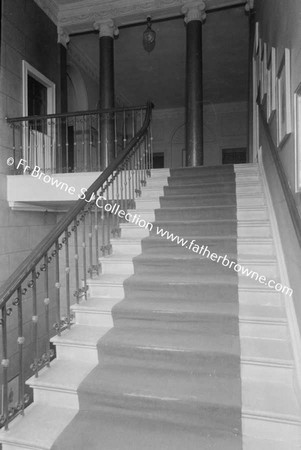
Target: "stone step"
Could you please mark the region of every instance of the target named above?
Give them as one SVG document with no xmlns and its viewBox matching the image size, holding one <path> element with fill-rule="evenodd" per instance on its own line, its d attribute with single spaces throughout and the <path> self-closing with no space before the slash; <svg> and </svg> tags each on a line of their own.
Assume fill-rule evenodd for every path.
<svg viewBox="0 0 301 450">
<path fill-rule="evenodd" d="M 77 390 L 79 386 L 84 379 L 96 365 L 88 362 L 69 360 L 61 360 L 57 359 L 52 362 L 50 368 L 47 367 L 42 369 L 39 373 L 39 377 L 32 377 L 25 383 L 28 385 L 34 390 L 34 401 L 36 405 L 53 406 L 62 405 L 66 408 L 79 409 L 79 404 Z"/>
<path fill-rule="evenodd" d="M 113 327 L 113 321 L 111 312 L 114 305 L 115 305 L 122 300 L 119 298 L 110 298 L 102 297 L 93 298 L 89 297 L 87 301 L 83 301 L 78 304 L 71 305 L 71 309 L 75 316 L 75 323 L 81 325 L 95 326 L 106 327 Z"/>
<path fill-rule="evenodd" d="M 98 356 L 97 343 L 99 339 L 109 331 L 112 327 L 100 327 L 74 324 L 70 330 L 66 330 L 62 332 L 61 336 L 55 336 L 50 340 L 56 347 L 57 358 L 60 360 L 70 360 L 81 361 L 93 364 L 98 364 Z"/>
<path fill-rule="evenodd" d="M 109 274 L 101 275 L 93 279 L 89 279 L 87 282 L 89 287 L 89 297 L 93 297 L 118 298 L 122 299 L 124 295 L 124 290 L 123 283 L 126 278 L 128 278 L 128 275 L 124 275 L 116 274 L 113 275 Z"/>
<path fill-rule="evenodd" d="M 27 409 L 24 417 L 20 415 L 10 424 L 8 431 L 0 431 L 0 439 L 2 443 L 2 450 L 50 450 L 54 442 L 73 419 L 78 411 L 73 408 L 66 408 L 59 405 L 51 406 L 32 403 Z"/>
<path fill-rule="evenodd" d="M 99 262 L 101 266 L 101 274 L 119 274 L 130 275 L 134 273 L 133 259 L 136 255 L 135 254 L 119 255 L 114 255 L 114 253 L 106 257 L 99 258 Z"/>
<path fill-rule="evenodd" d="M 137 238 L 130 239 L 120 238 L 114 239 L 111 239 L 111 242 L 113 250 L 113 254 L 116 255 L 122 255 L 133 254 L 137 255 L 141 253 L 141 239 L 135 239 Z"/>
</svg>

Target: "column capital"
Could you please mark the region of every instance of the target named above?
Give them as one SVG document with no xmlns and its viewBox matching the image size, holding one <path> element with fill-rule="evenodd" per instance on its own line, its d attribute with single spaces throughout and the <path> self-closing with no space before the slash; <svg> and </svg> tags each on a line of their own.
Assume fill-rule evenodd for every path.
<svg viewBox="0 0 301 450">
<path fill-rule="evenodd" d="M 254 0 L 247 0 L 246 2 L 245 9 L 247 13 L 251 12 L 254 8 Z"/>
<path fill-rule="evenodd" d="M 197 20 L 203 22 L 204 22 L 206 18 L 206 14 L 205 12 L 206 6 L 205 1 L 201 0 L 199 1 L 189 1 L 182 6 L 181 10 L 182 14 L 186 15 L 185 16 L 184 20 L 186 24 L 190 22 L 190 21 Z"/>
<path fill-rule="evenodd" d="M 69 44 L 70 39 L 69 35 L 62 27 L 58 27 L 57 29 L 58 35 L 57 41 L 58 43 L 63 45 L 66 49 L 67 47 L 68 42 Z"/>
<path fill-rule="evenodd" d="M 118 36 L 119 34 L 119 30 L 117 26 L 115 24 L 113 19 L 104 19 L 98 21 L 94 23 L 94 29 L 99 31 L 99 37 L 103 37 L 106 36 L 114 38 L 114 36 Z"/>
</svg>

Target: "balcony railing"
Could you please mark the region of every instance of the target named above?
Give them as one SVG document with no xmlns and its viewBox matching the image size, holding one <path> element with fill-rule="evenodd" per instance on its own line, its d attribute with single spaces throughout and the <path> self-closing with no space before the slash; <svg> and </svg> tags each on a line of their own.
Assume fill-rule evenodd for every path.
<svg viewBox="0 0 301 450">
<path fill-rule="evenodd" d="M 29 172 L 37 165 L 43 173 L 58 173 L 89 172 L 102 170 L 100 157 L 102 144 L 101 127 L 102 121 L 109 119 L 114 125 L 114 154 L 116 158 L 120 152 L 125 149 L 128 143 L 142 125 L 145 108 L 137 106 L 102 110 L 96 110 L 38 116 L 6 118 L 12 129 L 12 142 L 15 174 L 24 174 L 24 170 L 17 170 L 17 164 L 22 157 L 27 163 Z"/>
<path fill-rule="evenodd" d="M 42 240 L 0 289 L 0 302 L 2 338 L 1 360 L 2 370 L 2 395 L 0 422 L 0 426 L 7 428 L 10 421 L 18 414 L 24 414 L 24 410 L 30 400 L 25 381 L 32 374 L 38 377 L 40 369 L 49 365 L 54 355 L 49 342 L 52 336 L 72 327 L 72 312 L 71 305 L 87 298 L 88 284 L 87 279 L 98 276 L 100 272 L 99 256 L 111 254 L 111 237 L 119 237 L 119 225 L 129 208 L 135 208 L 135 200 L 141 193 L 141 187 L 147 183 L 147 177 L 151 175 L 152 156 L 150 128 L 152 107 L 149 103 L 146 107 L 132 110 L 144 114 L 141 127 L 137 130 L 126 146 L 88 189 L 84 198 L 79 199 L 46 237 Z M 10 397 L 10 383 L 11 379 L 16 379 L 17 399 L 12 401 Z M 49 119 L 50 123 L 58 118 Z M 24 128 L 21 122 L 21 133 Z"/>
</svg>

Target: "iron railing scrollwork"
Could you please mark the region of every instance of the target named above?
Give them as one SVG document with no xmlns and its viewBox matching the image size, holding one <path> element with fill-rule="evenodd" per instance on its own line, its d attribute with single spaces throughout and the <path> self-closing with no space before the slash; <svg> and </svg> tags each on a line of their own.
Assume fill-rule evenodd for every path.
<svg viewBox="0 0 301 450">
<path fill-rule="evenodd" d="M 50 346 L 50 340 L 53 335 L 61 333 L 72 326 L 72 304 L 87 298 L 88 288 L 88 279 L 99 275 L 101 270 L 99 258 L 112 253 L 111 238 L 120 236 L 120 221 L 125 220 L 118 214 L 114 214 L 114 210 L 123 210 L 126 214 L 129 209 L 135 208 L 135 198 L 141 195 L 141 187 L 145 185 L 152 169 L 151 102 L 144 107 L 134 108 L 131 113 L 135 116 L 138 109 L 141 116 L 134 129 L 135 133 L 129 141 L 123 141 L 123 149 L 87 190 L 84 197 L 78 200 L 16 270 L 0 289 L 0 299 L 2 342 L 1 364 L 2 368 L 2 402 L 0 425 L 7 429 L 10 421 L 18 414 L 24 414 L 24 409 L 30 401 L 30 395 L 25 382 L 33 373 L 37 378 L 42 367 L 49 366 L 54 354 Z M 18 374 L 17 399 L 12 399 L 9 384 L 10 380 Z M 127 111 L 123 109 L 122 116 L 126 115 Z"/>
</svg>

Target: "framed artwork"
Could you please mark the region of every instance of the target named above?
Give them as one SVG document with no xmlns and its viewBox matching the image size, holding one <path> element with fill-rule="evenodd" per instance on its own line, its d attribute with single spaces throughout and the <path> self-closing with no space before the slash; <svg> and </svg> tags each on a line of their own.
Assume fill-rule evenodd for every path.
<svg viewBox="0 0 301 450">
<path fill-rule="evenodd" d="M 259 50 L 259 22 L 256 22 L 255 26 L 254 43 L 254 51 L 253 56 L 255 57 Z"/>
<path fill-rule="evenodd" d="M 295 122 L 294 126 L 295 130 L 295 166 L 296 170 L 295 177 L 295 188 L 296 192 L 301 192 L 301 83 L 300 83 L 294 94 L 294 112 Z"/>
<path fill-rule="evenodd" d="M 267 95 L 267 44 L 262 42 L 261 44 L 260 63 L 260 87 L 261 85 L 260 94 L 260 100 L 262 104 L 263 104 L 265 100 L 265 96 Z"/>
<path fill-rule="evenodd" d="M 274 116 L 276 109 L 276 49 L 273 47 L 271 47 L 268 57 L 267 66 L 267 119 L 270 123 Z"/>
<path fill-rule="evenodd" d="M 285 52 L 280 64 L 277 76 L 276 86 L 277 92 L 277 143 L 280 148 L 284 143 L 292 131 L 291 108 L 291 97 L 290 74 L 290 53 L 289 49 L 285 49 Z"/>
</svg>

